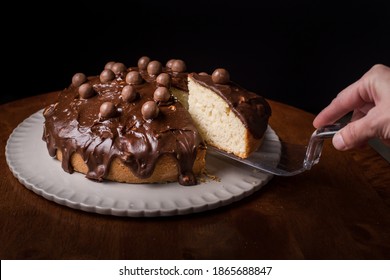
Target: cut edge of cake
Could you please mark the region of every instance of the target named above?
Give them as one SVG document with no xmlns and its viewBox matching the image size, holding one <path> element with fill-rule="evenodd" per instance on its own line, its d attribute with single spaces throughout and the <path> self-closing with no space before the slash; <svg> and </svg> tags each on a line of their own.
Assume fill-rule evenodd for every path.
<svg viewBox="0 0 390 280">
<path fill-rule="evenodd" d="M 230 104 L 215 91 L 211 87 L 207 87 L 201 84 L 194 78 L 193 74 L 188 74 L 188 110 L 206 144 L 210 145 L 242 158 L 247 158 L 262 145 L 264 134 L 260 137 L 255 138 L 248 128 L 234 110 Z"/>
</svg>

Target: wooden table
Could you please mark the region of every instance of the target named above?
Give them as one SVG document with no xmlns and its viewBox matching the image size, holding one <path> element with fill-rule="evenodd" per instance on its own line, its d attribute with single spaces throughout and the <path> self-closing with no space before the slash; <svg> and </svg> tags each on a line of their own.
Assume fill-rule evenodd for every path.
<svg viewBox="0 0 390 280">
<path fill-rule="evenodd" d="M 390 259 L 390 165 L 371 147 L 348 152 L 339 152 L 332 148 L 330 139 L 326 141 L 320 162 L 309 171 L 293 177 L 275 177 L 257 192 L 237 202 L 212 210 L 200 213 L 180 216 L 151 218 L 119 217 L 90 213 L 72 209 L 47 200 L 22 186 L 7 167 L 4 151 L 7 139 L 14 128 L 27 117 L 55 100 L 58 94 L 54 92 L 0 105 L 1 145 L 0 168 L 0 259 L 7 259 L 295 259 Z M 313 115 L 293 107 L 269 100 L 273 111 L 270 124 L 281 138 L 286 141 L 305 144 L 313 131 L 312 123 Z"/>
</svg>

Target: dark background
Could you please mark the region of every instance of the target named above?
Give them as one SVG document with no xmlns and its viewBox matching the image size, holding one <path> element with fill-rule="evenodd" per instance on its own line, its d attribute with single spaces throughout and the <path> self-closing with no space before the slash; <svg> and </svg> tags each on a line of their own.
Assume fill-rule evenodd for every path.
<svg viewBox="0 0 390 280">
<path fill-rule="evenodd" d="M 316 114 L 332 100 L 338 92 L 361 76 L 374 64 L 379 63 L 390 65 L 390 1 L 343 2 L 319 1 L 185 1 L 126 1 L 92 2 L 52 1 L 50 5 L 34 2 L 28 4 L 10 3 L 11 7 L 2 11 L 3 89 L 0 95 L 0 104 L 24 97 L 59 90 L 69 85 L 73 74 L 79 71 L 89 75 L 99 74 L 108 60 L 122 61 L 128 66 L 135 66 L 139 57 L 145 55 L 164 63 L 171 58 L 180 58 L 185 61 L 189 70 L 211 72 L 218 67 L 227 68 L 233 80 L 250 90 L 274 100 L 286 103 Z M 8 16 L 11 20 L 4 20 L 4 16 Z"/>
</svg>

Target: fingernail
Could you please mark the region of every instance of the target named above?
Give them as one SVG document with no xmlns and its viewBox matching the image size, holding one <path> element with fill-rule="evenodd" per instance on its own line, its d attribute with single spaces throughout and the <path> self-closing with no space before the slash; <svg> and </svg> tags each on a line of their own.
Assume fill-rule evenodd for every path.
<svg viewBox="0 0 390 280">
<path fill-rule="evenodd" d="M 346 148 L 346 146 L 343 138 L 341 134 L 340 133 L 336 133 L 333 138 L 332 142 L 334 147 L 338 150 L 345 150 Z"/>
</svg>

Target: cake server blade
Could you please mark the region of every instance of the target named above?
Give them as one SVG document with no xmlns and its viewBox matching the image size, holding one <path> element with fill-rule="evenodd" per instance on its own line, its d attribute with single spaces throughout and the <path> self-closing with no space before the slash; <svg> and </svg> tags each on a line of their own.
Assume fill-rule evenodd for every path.
<svg viewBox="0 0 390 280">
<path fill-rule="evenodd" d="M 294 176 L 312 168 L 316 164 L 319 162 L 322 151 L 323 143 L 325 139 L 330 138 L 346 124 L 337 123 L 335 124 L 326 126 L 319 128 L 313 132 L 307 145 L 302 145 L 290 143 L 282 141 L 270 140 L 264 141 L 259 150 L 254 152 L 247 158 L 241 158 L 231 153 L 226 152 L 209 145 L 207 147 L 207 151 L 212 155 L 227 158 L 254 168 L 259 170 L 265 172 L 279 176 Z M 269 157 L 269 153 L 263 152 L 264 145 L 267 145 L 280 148 L 280 158 Z"/>
</svg>

